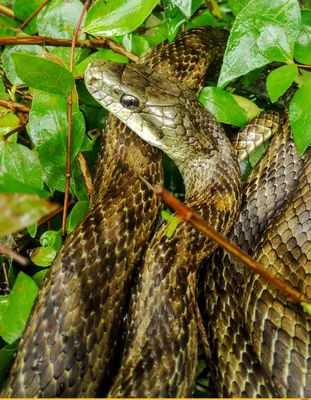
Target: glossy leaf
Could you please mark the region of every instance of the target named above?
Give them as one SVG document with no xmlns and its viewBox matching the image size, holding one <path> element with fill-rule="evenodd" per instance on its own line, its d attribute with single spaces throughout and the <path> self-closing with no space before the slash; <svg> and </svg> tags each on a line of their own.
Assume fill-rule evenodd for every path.
<svg viewBox="0 0 311 400">
<path fill-rule="evenodd" d="M 298 33 L 300 20 L 300 11 L 298 2 L 295 0 L 274 0 L 273 2 L 269 0 L 251 0 L 242 10 L 237 16 L 232 28 L 228 42 L 218 83 L 218 86 L 222 87 L 232 80 L 253 70 L 262 67 L 281 55 L 287 55 L 289 51 L 292 55 L 292 49 Z M 272 33 L 272 43 L 268 38 Z"/>
<path fill-rule="evenodd" d="M 18 117 L 8 109 L 0 106 L 0 140 L 2 140 L 4 135 L 20 125 L 20 121 Z M 16 133 L 12 135 L 7 139 L 9 142 L 16 142 L 17 137 L 17 133 Z"/>
<path fill-rule="evenodd" d="M 29 2 L 25 2 L 24 0 L 14 0 L 13 3 L 13 7 L 14 15 L 18 18 L 24 21 L 36 10 L 43 4 L 44 0 L 33 0 Z M 24 29 L 23 32 L 24 32 L 30 35 L 36 33 L 37 31 L 37 17 L 39 16 L 35 16 L 27 25 Z"/>
<path fill-rule="evenodd" d="M 51 265 L 55 257 L 57 252 L 56 251 L 53 247 L 47 246 L 49 247 L 40 247 L 32 249 L 30 249 L 27 251 L 33 263 L 39 266 L 43 267 L 47 267 Z"/>
<path fill-rule="evenodd" d="M 294 59 L 300 63 L 307 64 L 311 64 L 311 10 L 301 10 L 301 20 L 300 31 L 297 38 L 294 48 Z"/>
<path fill-rule="evenodd" d="M 305 83 L 305 84 L 301 86 L 295 94 L 289 107 L 289 117 L 295 143 L 297 147 L 299 155 L 302 155 L 307 148 L 311 143 L 311 108 L 310 104 L 311 92 L 311 79 Z"/>
<path fill-rule="evenodd" d="M 246 115 L 248 120 L 251 120 L 257 116 L 261 110 L 254 102 L 244 97 L 238 95 L 232 94 L 232 96 L 234 99 L 243 110 Z"/>
<path fill-rule="evenodd" d="M 89 201 L 78 201 L 74 206 L 72 210 L 68 216 L 66 225 L 66 229 L 68 233 L 71 233 L 74 229 L 80 222 L 89 210 Z"/>
<path fill-rule="evenodd" d="M 242 9 L 251 1 L 249 0 L 228 0 L 228 4 L 232 11 L 232 12 L 235 16 L 239 14 Z"/>
<path fill-rule="evenodd" d="M 199 97 L 199 101 L 213 114 L 218 121 L 230 124 L 237 126 L 241 126 L 245 125 L 249 121 L 244 111 L 238 104 L 231 94 L 219 88 L 215 87 L 206 87 L 202 89 Z"/>
<path fill-rule="evenodd" d="M 25 184 L 31 186 L 41 189 L 43 188 L 43 181 L 41 165 L 36 154 L 25 146 L 16 143 L 0 142 L 0 175 L 7 174 L 15 180 Z"/>
<path fill-rule="evenodd" d="M 5 15 L 0 15 L 0 36 L 14 36 L 15 34 L 15 29 L 17 28 L 18 24 L 15 20 Z"/>
<path fill-rule="evenodd" d="M 0 193 L 0 235 L 6 235 L 17 232 L 22 229 L 38 221 L 43 217 L 54 211 L 58 206 L 46 200 L 40 198 L 36 195 L 24 194 L 16 193 L 12 194 Z"/>
<path fill-rule="evenodd" d="M 284 28 L 276 24 L 271 23 L 263 26 L 260 30 L 260 34 L 256 42 L 260 52 L 267 58 L 272 61 L 287 62 L 292 60 L 293 56 L 293 41 L 290 41 Z"/>
<path fill-rule="evenodd" d="M 295 79 L 298 73 L 298 69 L 295 64 L 289 64 L 278 68 L 270 73 L 267 79 L 267 90 L 272 102 L 274 102 L 288 89 Z"/>
<path fill-rule="evenodd" d="M 52 247 L 57 251 L 61 248 L 62 244 L 62 240 L 60 232 L 51 230 L 48 230 L 41 235 L 40 240 L 40 244 L 44 247 Z"/>
<path fill-rule="evenodd" d="M 33 55 L 17 53 L 12 53 L 12 57 L 14 62 L 16 72 L 20 79 L 32 88 L 61 95 L 67 96 L 72 90 L 74 86 L 74 79 L 70 71 L 62 67 L 62 66 L 44 58 L 33 56 Z"/>
<path fill-rule="evenodd" d="M 80 76 L 84 75 L 84 73 L 88 65 L 95 60 L 100 59 L 102 59 L 120 63 L 127 63 L 129 62 L 128 58 L 124 56 L 109 49 L 101 49 L 101 50 L 93 54 L 85 59 L 74 68 L 74 75 L 76 76 Z"/>
<path fill-rule="evenodd" d="M 31 112 L 30 112 L 28 132 L 38 152 L 40 161 L 43 169 L 44 180 L 52 190 L 64 190 L 65 180 L 65 172 L 67 148 L 67 127 L 68 123 L 67 108 L 67 99 L 59 95 L 40 91 L 36 91 L 34 94 Z M 73 107 L 71 159 L 73 160 L 79 152 L 84 139 L 85 125 L 83 116 L 77 105 L 73 102 Z"/>
<path fill-rule="evenodd" d="M 21 45 L 17 46 L 6 46 L 2 55 L 3 67 L 7 77 L 12 84 L 16 83 L 18 85 L 25 83 L 16 75 L 15 66 L 11 54 L 18 52 L 25 54 L 29 54 L 36 55 L 40 56 L 42 54 L 42 50 L 40 46 L 32 45 L 24 46 Z"/>
<path fill-rule="evenodd" d="M 41 287 L 43 282 L 49 270 L 50 269 L 42 269 L 42 270 L 36 273 L 32 278 L 35 282 L 40 289 Z"/>
<path fill-rule="evenodd" d="M 106 36 L 123 35 L 134 30 L 136 28 L 146 19 L 153 9 L 158 4 L 158 0 L 122 0 L 105 2 L 98 0 L 100 1 L 95 2 L 88 12 L 86 17 L 84 31 L 91 34 Z"/>
<path fill-rule="evenodd" d="M 62 1 L 64 0 L 54 0 L 45 6 L 43 10 L 39 13 L 37 23 L 39 35 L 55 38 L 72 39 L 72 37 L 83 9 L 83 4 L 78 0 Z M 68 68 L 70 64 L 70 54 L 71 48 L 47 46 L 48 51 L 56 55 L 64 62 Z M 81 56 L 88 53 L 87 49 L 75 48 L 75 64 L 79 63 Z M 85 34 L 80 33 L 78 39 L 85 39 Z"/>
<path fill-rule="evenodd" d="M 10 344 L 17 340 L 21 335 L 24 329 L 30 312 L 37 294 L 38 288 L 34 281 L 28 276 L 21 271 L 18 275 L 8 299 L 7 306 L 2 315 L 0 322 L 0 335 L 6 342 Z"/>
</svg>

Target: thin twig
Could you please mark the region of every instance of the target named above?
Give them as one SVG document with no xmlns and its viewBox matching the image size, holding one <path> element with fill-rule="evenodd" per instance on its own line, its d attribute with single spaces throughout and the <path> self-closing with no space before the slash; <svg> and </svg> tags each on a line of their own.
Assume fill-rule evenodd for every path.
<svg viewBox="0 0 311 400">
<path fill-rule="evenodd" d="M 70 47 L 72 44 L 72 40 L 68 39 L 58 39 L 42 36 L 33 36 L 9 37 L 2 36 L 4 37 L 0 37 L 0 45 L 39 45 L 43 46 L 66 47 Z M 139 57 L 123 48 L 121 45 L 108 38 L 101 38 L 103 39 L 85 40 L 77 40 L 75 47 L 84 48 L 103 48 L 108 47 L 117 52 L 129 58 L 132 62 L 137 62 Z"/>
<path fill-rule="evenodd" d="M 202 232 L 230 254 L 276 287 L 289 297 L 292 302 L 299 303 L 304 302 L 310 304 L 311 300 L 290 285 L 284 282 L 264 269 L 264 267 L 239 248 L 223 237 L 211 227 L 196 213 L 182 203 L 165 189 L 162 187 L 153 188 L 142 176 L 139 176 L 142 181 L 158 196 L 170 207 L 178 214 L 178 217 L 192 224 L 197 229 Z"/>
<path fill-rule="evenodd" d="M 11 290 L 11 288 L 8 275 L 7 266 L 5 259 L 2 264 L 3 268 L 4 275 L 6 284 L 9 290 L 10 292 Z"/>
<path fill-rule="evenodd" d="M 16 34 L 20 33 L 30 22 L 48 3 L 52 0 L 47 0 L 37 8 L 22 24 L 16 31 Z"/>
<path fill-rule="evenodd" d="M 64 208 L 62 222 L 62 236 L 65 237 L 66 233 L 66 225 L 67 211 L 69 199 L 70 180 L 71 174 L 71 149 L 72 127 L 72 91 L 68 96 L 68 124 L 67 147 L 66 172 L 66 182 L 64 204 Z M 70 61 L 70 71 L 73 72 L 74 66 L 74 62 L 75 48 L 78 36 L 82 22 L 84 16 L 90 4 L 90 0 L 86 0 L 74 33 L 72 40 L 71 52 Z"/>
<path fill-rule="evenodd" d="M 10 109 L 12 112 L 19 111 L 29 113 L 31 109 L 31 106 L 24 104 L 19 103 L 7 100 L 1 99 L 0 100 L 0 106 Z"/>
<path fill-rule="evenodd" d="M 0 5 L 0 13 L 1 13 L 9 17 L 15 19 L 19 19 L 14 16 L 14 12 L 9 8 L 3 5 Z"/>
<path fill-rule="evenodd" d="M 26 257 L 22 256 L 18 253 L 7 246 L 5 245 L 0 245 L 0 254 L 1 254 L 16 261 L 17 262 L 22 265 L 25 266 L 27 265 L 29 261 Z"/>
<path fill-rule="evenodd" d="M 295 65 L 298 67 L 307 69 L 311 69 L 311 65 L 297 64 Z"/>
<path fill-rule="evenodd" d="M 10 136 L 16 132 L 22 131 L 25 127 L 27 125 L 23 124 L 21 124 L 19 125 L 4 135 L 3 134 L 3 139 L 7 140 Z"/>
<path fill-rule="evenodd" d="M 58 208 L 53 212 L 39 221 L 37 224 L 38 227 L 49 221 L 59 214 L 63 212 L 64 208 L 64 206 L 61 206 Z M 69 207 L 74 204 L 75 204 L 77 200 L 75 199 L 71 199 L 68 203 L 68 207 Z"/>
</svg>

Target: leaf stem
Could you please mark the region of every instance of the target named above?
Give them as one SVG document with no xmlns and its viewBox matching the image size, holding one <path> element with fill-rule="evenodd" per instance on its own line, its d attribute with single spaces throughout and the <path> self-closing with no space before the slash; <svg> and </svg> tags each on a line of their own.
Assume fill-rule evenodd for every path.
<svg viewBox="0 0 311 400">
<path fill-rule="evenodd" d="M 5 259 L 2 264 L 3 268 L 4 275 L 6 284 L 9 290 L 10 292 L 11 290 L 11 286 L 9 280 L 7 268 L 7 263 Z"/>
<path fill-rule="evenodd" d="M 59 214 L 64 210 L 64 206 L 61 206 L 58 208 L 53 212 L 39 221 L 37 224 L 39 226 L 43 225 L 44 223 L 48 222 L 53 218 Z M 68 203 L 68 207 L 69 207 L 74 204 L 75 204 L 77 200 L 75 199 L 71 199 Z"/>
<path fill-rule="evenodd" d="M 16 34 L 20 33 L 30 22 L 51 0 L 47 0 L 39 6 L 30 16 L 26 19 L 16 31 Z"/>
<path fill-rule="evenodd" d="M 21 21 L 23 20 L 21 20 L 15 16 L 13 10 L 12 10 L 9 8 L 3 5 L 0 5 L 0 13 L 1 13 L 13 19 L 15 19 Z"/>
<path fill-rule="evenodd" d="M 239 248 L 223 237 L 211 227 L 196 213 L 182 203 L 165 189 L 162 187 L 153 188 L 141 175 L 140 177 L 153 192 L 158 196 L 184 220 L 189 222 L 196 228 L 202 232 L 230 254 L 276 287 L 289 297 L 291 301 L 298 303 L 305 302 L 310 304 L 311 300 L 290 285 L 284 282 L 263 268 L 264 267 Z"/>
<path fill-rule="evenodd" d="M 20 264 L 24 266 L 26 266 L 29 262 L 27 258 L 21 255 L 15 251 L 9 248 L 8 246 L 4 245 L 0 245 L 0 253 L 8 258 L 10 258 L 14 260 Z"/>
<path fill-rule="evenodd" d="M 38 45 L 45 46 L 66 47 L 70 47 L 72 44 L 72 40 L 68 39 L 57 39 L 44 36 L 31 36 L 9 37 L 4 36 L 0 38 L 0 45 Z M 108 38 L 100 38 L 102 39 L 86 40 L 77 40 L 75 46 L 81 48 L 103 48 L 108 47 L 113 50 L 129 58 L 132 62 L 137 62 L 139 57 L 132 53 L 127 51 L 124 47 L 119 44 Z"/>
<path fill-rule="evenodd" d="M 66 222 L 68 205 L 69 197 L 70 181 L 71 173 L 71 150 L 72 128 L 72 105 L 73 101 L 72 90 L 68 97 L 67 101 L 68 103 L 68 123 L 67 146 L 66 174 L 66 182 L 65 191 L 64 206 L 62 222 L 62 236 L 65 237 L 66 233 Z M 75 30 L 74 34 L 72 38 L 71 50 L 70 61 L 70 71 L 73 72 L 74 66 L 74 61 L 75 49 L 78 36 L 82 22 L 84 16 L 90 4 L 90 0 L 86 0 Z"/>
<path fill-rule="evenodd" d="M 311 69 L 311 65 L 300 64 L 296 64 L 296 66 L 300 68 Z"/>
<path fill-rule="evenodd" d="M 25 127 L 26 126 L 25 124 L 21 124 L 19 125 L 4 135 L 3 134 L 3 139 L 6 140 L 13 134 L 16 132 L 22 131 Z"/>
</svg>

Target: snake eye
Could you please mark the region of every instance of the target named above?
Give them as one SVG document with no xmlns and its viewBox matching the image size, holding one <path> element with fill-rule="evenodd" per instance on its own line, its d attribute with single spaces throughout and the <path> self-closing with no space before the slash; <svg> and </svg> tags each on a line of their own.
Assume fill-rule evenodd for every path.
<svg viewBox="0 0 311 400">
<path fill-rule="evenodd" d="M 139 100 L 134 96 L 126 94 L 123 94 L 120 100 L 121 105 L 126 108 L 132 110 L 136 109 L 139 105 Z"/>
</svg>

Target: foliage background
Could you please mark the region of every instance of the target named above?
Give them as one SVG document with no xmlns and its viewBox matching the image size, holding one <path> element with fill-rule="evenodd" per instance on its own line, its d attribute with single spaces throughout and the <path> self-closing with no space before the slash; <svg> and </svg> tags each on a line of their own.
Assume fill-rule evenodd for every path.
<svg viewBox="0 0 311 400">
<path fill-rule="evenodd" d="M 206 0 L 110 0 L 93 2 L 86 14 L 78 40 L 109 38 L 119 45 L 119 52 L 111 51 L 111 42 L 106 42 L 107 48 L 76 48 L 73 74 L 69 69 L 71 48 L 30 44 L 26 45 L 7 45 L 6 38 L 37 37 L 45 36 L 54 39 L 72 39 L 85 2 L 78 0 L 52 0 L 19 32 L 18 28 L 44 1 L 2 0 L 0 7 L 0 136 L 0 245 L 19 250 L 32 260 L 25 268 L 10 258 L 0 257 L 3 268 L 1 272 L 0 319 L 0 386 L 4 382 L 8 369 L 37 293 L 46 273 L 62 243 L 61 228 L 61 214 L 65 188 L 68 120 L 68 94 L 73 93 L 70 204 L 66 227 L 69 234 L 88 211 L 89 199 L 77 157 L 83 153 L 92 176 L 95 170 L 100 136 L 107 114 L 87 92 L 82 77 L 88 63 L 98 57 L 118 62 L 128 62 L 127 52 L 139 56 L 150 48 L 166 39 L 172 41 L 180 31 L 203 25 L 223 27 L 231 32 L 218 81 L 207 82 L 198 99 L 226 126 L 229 134 L 246 123 L 263 108 L 284 109 L 286 102 L 286 91 L 293 84 L 297 90 L 289 106 L 289 115 L 295 142 L 301 155 L 311 142 L 311 20 L 311 1 L 283 0 L 230 0 L 226 1 Z M 202 351 L 195 395 L 201 397 L 214 396 L 204 356 Z M 166 157 L 164 161 L 166 185 L 171 191 L 182 195 L 183 191 L 180 175 Z M 240 166 L 245 178 L 266 148 L 265 143 Z"/>
</svg>

